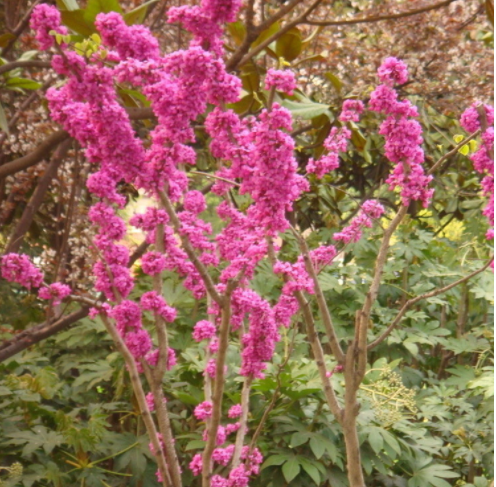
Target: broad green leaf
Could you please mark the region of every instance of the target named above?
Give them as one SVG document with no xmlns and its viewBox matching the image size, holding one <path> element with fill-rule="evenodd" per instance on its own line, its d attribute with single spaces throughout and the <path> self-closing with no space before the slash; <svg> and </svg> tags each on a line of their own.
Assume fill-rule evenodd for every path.
<svg viewBox="0 0 496 487">
<path fill-rule="evenodd" d="M 229 33 L 233 39 L 236 45 L 241 45 L 246 36 L 246 27 L 244 23 L 240 21 L 229 23 L 227 25 L 227 29 Z"/>
<path fill-rule="evenodd" d="M 292 456 L 279 454 L 280 455 L 273 455 L 267 458 L 263 464 L 261 468 L 261 470 L 262 470 L 271 466 L 277 466 L 281 465 L 290 458 L 293 458 L 291 457 Z"/>
<path fill-rule="evenodd" d="M 314 102 L 298 102 L 287 99 L 285 99 L 281 104 L 291 112 L 293 116 L 303 118 L 301 119 L 309 120 L 323 114 L 329 113 L 329 107 L 326 105 Z"/>
<path fill-rule="evenodd" d="M 277 22 L 273 23 L 268 29 L 264 30 L 252 44 L 252 48 L 257 46 L 269 38 L 273 35 L 280 30 L 280 24 L 277 20 Z"/>
<path fill-rule="evenodd" d="M 301 469 L 301 467 L 298 461 L 295 457 L 294 457 L 284 463 L 284 464 L 282 468 L 282 471 L 287 483 L 290 483 L 299 473 Z"/>
<path fill-rule="evenodd" d="M 38 82 L 30 79 L 24 78 L 14 77 L 7 80 L 6 85 L 13 88 L 20 88 L 30 90 L 34 90 L 39 89 L 42 85 Z"/>
<path fill-rule="evenodd" d="M 138 7 L 124 14 L 123 17 L 127 25 L 142 24 L 146 16 L 149 7 L 154 4 L 160 0 L 151 0 L 144 3 Z"/>
<path fill-rule="evenodd" d="M 368 438 L 369 443 L 376 454 L 380 454 L 378 453 L 383 450 L 384 440 L 379 430 L 377 429 L 373 429 L 369 435 Z"/>
<path fill-rule="evenodd" d="M 75 32 L 84 36 L 88 38 L 91 34 L 96 32 L 96 29 L 93 24 L 93 21 L 87 21 L 86 19 L 84 10 L 78 9 L 71 11 L 61 11 L 61 15 L 63 24 Z"/>
<path fill-rule="evenodd" d="M 319 474 L 319 469 L 304 457 L 299 457 L 299 460 L 302 467 L 305 472 L 310 476 L 317 486 L 319 486 L 321 481 L 320 472 Z"/>
<path fill-rule="evenodd" d="M 310 441 L 310 447 L 314 455 L 317 459 L 320 459 L 323 455 L 326 449 L 326 447 L 324 443 L 317 438 L 313 437 Z"/>
<path fill-rule="evenodd" d="M 96 18 L 99 13 L 107 13 L 113 11 L 120 13 L 122 13 L 122 9 L 119 4 L 118 0 L 88 0 L 86 8 L 84 11 L 84 17 L 87 22 L 93 24 Z"/>
<path fill-rule="evenodd" d="M 302 36 L 300 31 L 295 27 L 294 27 L 277 39 L 275 51 L 278 56 L 283 58 L 288 61 L 292 61 L 298 57 L 302 50 Z"/>
<path fill-rule="evenodd" d="M 303 444 L 307 442 L 310 438 L 310 433 L 302 432 L 297 432 L 292 435 L 290 444 L 291 448 L 294 448 Z"/>
<path fill-rule="evenodd" d="M 56 0 L 57 6 L 58 6 L 60 10 L 64 10 L 71 11 L 77 10 L 80 8 L 77 2 L 77 0 Z"/>
</svg>

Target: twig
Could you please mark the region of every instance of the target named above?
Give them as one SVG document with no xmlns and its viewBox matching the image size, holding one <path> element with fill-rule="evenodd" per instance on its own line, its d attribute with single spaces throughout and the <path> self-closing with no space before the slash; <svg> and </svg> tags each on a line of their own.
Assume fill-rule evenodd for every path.
<svg viewBox="0 0 496 487">
<path fill-rule="evenodd" d="M 455 287 L 469 280 L 485 270 L 490 266 L 494 259 L 492 257 L 483 267 L 460 279 L 442 288 L 418 296 L 407 301 L 400 310 L 393 321 L 385 331 L 385 332 L 368 345 L 367 350 L 369 351 L 373 349 L 385 340 L 395 328 L 401 320 L 410 306 L 424 299 L 430 298 L 446 292 Z"/>
<path fill-rule="evenodd" d="M 429 175 L 433 173 L 438 169 L 441 164 L 452 156 L 456 154 L 460 148 L 479 135 L 481 131 L 478 130 L 465 139 L 457 145 L 449 152 L 444 155 L 428 170 L 427 174 Z"/>
<path fill-rule="evenodd" d="M 331 26 L 350 25 L 354 24 L 375 22 L 387 20 L 392 20 L 416 15 L 448 6 L 456 0 L 447 0 L 425 7 L 409 11 L 396 14 L 382 15 L 370 17 L 354 19 L 333 21 L 305 21 L 306 24 L 318 26 Z"/>
<path fill-rule="evenodd" d="M 103 313 L 100 316 L 108 332 L 112 338 L 118 350 L 123 357 L 127 366 L 133 388 L 139 407 L 142 418 L 154 448 L 154 452 L 163 481 L 164 487 L 171 487 L 167 482 L 168 472 L 165 457 L 157 435 L 157 431 L 148 407 L 134 357 L 132 356 L 115 327 Z"/>
</svg>

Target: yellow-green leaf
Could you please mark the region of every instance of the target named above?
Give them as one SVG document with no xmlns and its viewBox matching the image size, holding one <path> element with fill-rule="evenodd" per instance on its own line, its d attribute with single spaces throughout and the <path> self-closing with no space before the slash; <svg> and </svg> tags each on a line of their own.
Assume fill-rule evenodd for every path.
<svg viewBox="0 0 496 487">
<path fill-rule="evenodd" d="M 154 4 L 158 2 L 158 0 L 151 0 L 144 3 L 138 7 L 124 14 L 123 17 L 127 25 L 132 25 L 139 24 L 143 23 L 147 13 L 149 7 Z"/>
<path fill-rule="evenodd" d="M 0 101 L 0 129 L 1 129 L 8 134 L 9 134 L 8 122 L 7 121 L 6 114 L 4 110 L 3 106 Z"/>
<path fill-rule="evenodd" d="M 288 61 L 292 61 L 298 57 L 302 50 L 302 36 L 300 31 L 296 27 L 291 29 L 276 40 L 276 54 L 281 57 Z"/>
</svg>

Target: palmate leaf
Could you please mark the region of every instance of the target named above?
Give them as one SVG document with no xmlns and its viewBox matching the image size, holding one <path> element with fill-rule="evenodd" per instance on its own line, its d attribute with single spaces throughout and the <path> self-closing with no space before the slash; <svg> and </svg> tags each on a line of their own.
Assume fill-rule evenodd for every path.
<svg viewBox="0 0 496 487">
<path fill-rule="evenodd" d="M 21 431 L 10 433 L 6 435 L 11 440 L 6 440 L 6 444 L 17 445 L 25 445 L 21 454 L 25 457 L 29 457 L 36 449 L 42 448 L 46 454 L 50 454 L 56 446 L 63 444 L 63 436 L 57 432 L 49 430 L 45 427 L 40 425 L 41 426 L 36 426 L 30 431 Z"/>
<path fill-rule="evenodd" d="M 459 474 L 453 471 L 452 468 L 446 465 L 438 464 L 431 464 L 422 467 L 417 470 L 414 470 L 412 478 L 408 482 L 408 487 L 424 487 L 428 486 L 441 487 L 449 487 L 452 485 L 443 479 L 452 478 L 458 478 Z"/>
</svg>

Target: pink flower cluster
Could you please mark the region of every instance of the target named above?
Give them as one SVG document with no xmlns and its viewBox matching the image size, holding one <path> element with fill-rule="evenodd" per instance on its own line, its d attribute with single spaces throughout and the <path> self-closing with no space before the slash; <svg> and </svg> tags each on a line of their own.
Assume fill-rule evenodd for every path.
<svg viewBox="0 0 496 487">
<path fill-rule="evenodd" d="M 209 340 L 216 336 L 216 326 L 212 323 L 206 320 L 202 320 L 197 322 L 194 328 L 193 335 L 194 340 L 198 342 L 205 340 Z"/>
<path fill-rule="evenodd" d="M 40 4 L 34 9 L 30 19 L 30 28 L 36 31 L 36 39 L 39 44 L 41 50 L 46 50 L 53 46 L 55 40 L 54 36 L 49 34 L 50 31 L 54 31 L 65 36 L 68 32 L 67 29 L 61 25 L 61 16 L 58 10 L 46 4 Z"/>
<path fill-rule="evenodd" d="M 494 141 L 494 108 L 489 105 L 482 105 L 485 111 L 488 128 L 483 132 L 481 148 L 470 156 L 476 170 L 478 172 L 484 176 L 481 183 L 484 196 L 489 198 L 488 203 L 483 211 L 483 215 L 487 217 L 490 227 L 486 235 L 488 240 L 494 239 Z M 482 104 L 476 102 L 462 114 L 460 121 L 461 125 L 467 132 L 471 133 L 475 132 L 481 128 L 480 116 L 477 107 Z"/>
<path fill-rule="evenodd" d="M 403 205 L 408 205 L 410 201 L 415 200 L 421 201 L 424 207 L 428 206 L 433 194 L 434 190 L 427 188 L 433 177 L 425 175 L 422 165 L 424 161 L 424 153 L 421 145 L 423 141 L 422 134 L 422 129 L 419 123 L 411 118 L 419 115 L 416 108 L 409 100 L 399 101 L 397 93 L 392 86 L 397 83 L 402 84 L 408 80 L 408 72 L 405 64 L 395 58 L 387 58 L 378 70 L 379 77 L 384 84 L 378 86 L 371 95 L 369 106 L 371 110 L 386 114 L 387 118 L 381 125 L 379 133 L 385 136 L 385 155 L 395 166 L 393 171 L 386 181 L 392 191 L 396 186 L 400 188 Z"/>
<path fill-rule="evenodd" d="M 220 38 L 222 34 L 222 25 L 226 22 L 234 22 L 241 5 L 241 0 L 202 0 L 201 6 L 183 6 L 170 8 L 168 12 L 168 21 L 174 23 L 183 23 L 181 24 L 195 36 L 191 46 L 200 46 L 207 50 L 210 50 L 219 55 L 222 53 L 222 43 Z"/>
<path fill-rule="evenodd" d="M 323 144 L 328 153 L 316 161 L 312 158 L 307 162 L 307 173 L 314 173 L 318 179 L 322 179 L 325 174 L 338 168 L 339 166 L 339 153 L 347 151 L 348 142 L 351 137 L 352 133 L 344 124 L 342 127 L 333 127 Z M 342 111 L 339 117 L 340 122 L 347 122 L 349 121 L 358 122 L 361 114 L 364 109 L 363 103 L 358 100 L 350 100 L 343 101 Z"/>
<path fill-rule="evenodd" d="M 44 277 L 42 272 L 33 265 L 30 259 L 27 255 L 23 254 L 10 253 L 5 255 L 1 259 L 1 274 L 3 278 L 11 282 L 15 282 L 29 289 L 33 287 L 40 287 Z"/>
<path fill-rule="evenodd" d="M 50 300 L 54 306 L 61 304 L 62 300 L 71 294 L 71 288 L 67 285 L 60 283 L 56 282 L 46 287 L 41 288 L 38 293 L 38 295 L 41 299 Z"/>
<path fill-rule="evenodd" d="M 352 99 L 348 99 L 343 102 L 342 111 L 338 119 L 342 122 L 358 122 L 360 119 L 360 115 L 364 110 L 364 106 L 362 101 Z"/>
<path fill-rule="evenodd" d="M 265 89 L 269 90 L 274 87 L 278 91 L 283 92 L 289 95 L 293 95 L 293 92 L 296 87 L 296 80 L 295 76 L 293 72 L 288 70 L 277 70 L 270 68 L 267 72 L 265 80 Z"/>
<path fill-rule="evenodd" d="M 203 421 L 211 417 L 212 415 L 212 409 L 213 407 L 211 402 L 209 401 L 205 401 L 196 406 L 196 407 L 194 411 L 194 414 L 196 418 Z"/>
<path fill-rule="evenodd" d="M 384 213 L 384 208 L 381 204 L 374 200 L 366 200 L 363 204 L 356 217 L 351 220 L 350 225 L 346 227 L 340 232 L 334 233 L 333 239 L 341 241 L 346 244 L 352 242 L 357 242 L 361 239 L 364 226 L 365 227 L 371 228 L 373 224 L 373 220 L 380 218 Z"/>
</svg>

